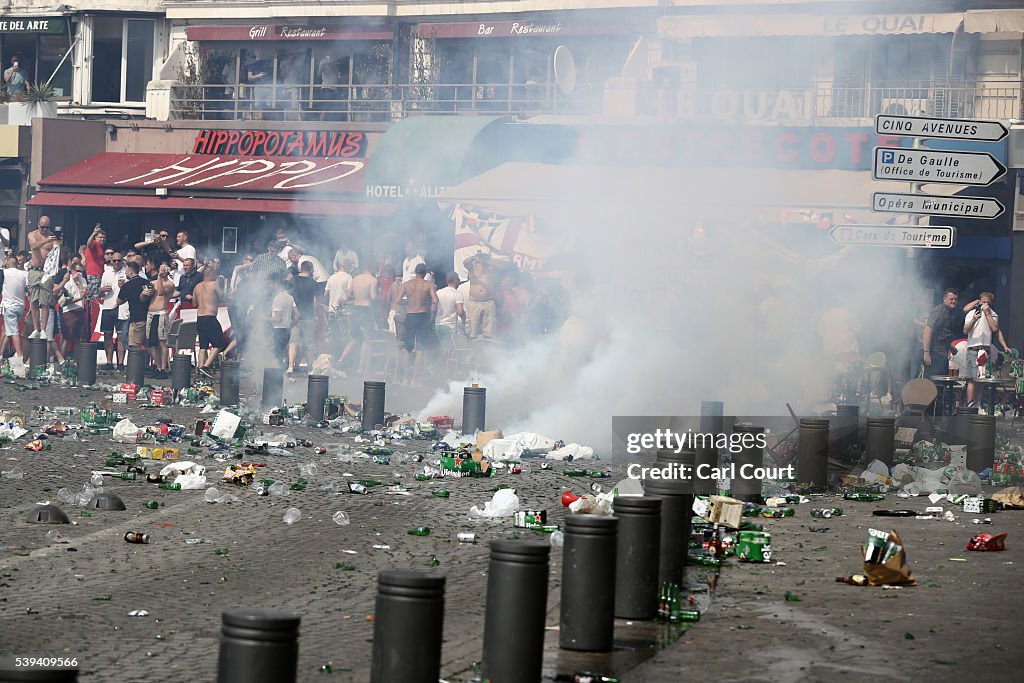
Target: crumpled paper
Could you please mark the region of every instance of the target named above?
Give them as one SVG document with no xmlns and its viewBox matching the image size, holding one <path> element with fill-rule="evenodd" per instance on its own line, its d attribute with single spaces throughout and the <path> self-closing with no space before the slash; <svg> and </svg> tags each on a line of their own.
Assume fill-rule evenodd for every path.
<svg viewBox="0 0 1024 683">
<path fill-rule="evenodd" d="M 486 502 L 482 510 L 476 506 L 472 506 L 469 512 L 469 516 L 474 519 L 481 518 L 496 518 L 512 516 L 519 509 L 520 501 L 514 489 L 501 489 L 494 493 L 491 501 Z"/>
<path fill-rule="evenodd" d="M 1024 487 L 1017 486 L 1005 488 L 991 495 L 991 499 L 995 500 L 1000 503 L 1006 508 L 1017 509 L 1024 509 Z"/>
<path fill-rule="evenodd" d="M 128 443 L 136 443 L 138 438 L 138 434 L 140 430 L 129 418 L 124 418 L 115 424 L 112 433 L 112 438 L 115 442 Z"/>
<path fill-rule="evenodd" d="M 166 478 L 172 475 L 177 475 L 173 483 L 180 485 L 182 490 L 192 490 L 205 488 L 207 480 L 205 476 L 206 467 L 202 465 L 189 461 L 180 461 L 166 465 L 160 472 L 161 476 Z"/>
</svg>

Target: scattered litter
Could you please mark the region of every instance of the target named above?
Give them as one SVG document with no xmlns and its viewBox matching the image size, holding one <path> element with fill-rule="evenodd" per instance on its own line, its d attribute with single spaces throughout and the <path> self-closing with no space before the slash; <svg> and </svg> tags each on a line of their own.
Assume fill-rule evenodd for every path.
<svg viewBox="0 0 1024 683">
<path fill-rule="evenodd" d="M 133 610 L 128 613 L 128 616 L 133 617 L 144 617 L 149 616 L 149 612 L 145 610 Z"/>
<path fill-rule="evenodd" d="M 973 536 L 967 544 L 967 550 L 972 551 L 1005 551 L 1005 540 L 1008 534 L 1004 533 L 995 536 L 985 533 Z"/>
<path fill-rule="evenodd" d="M 469 516 L 474 519 L 481 518 L 496 518 L 512 516 L 519 508 L 520 501 L 514 489 L 501 489 L 494 493 L 491 501 L 486 502 L 482 510 L 476 505 L 472 506 L 469 512 Z"/>
</svg>

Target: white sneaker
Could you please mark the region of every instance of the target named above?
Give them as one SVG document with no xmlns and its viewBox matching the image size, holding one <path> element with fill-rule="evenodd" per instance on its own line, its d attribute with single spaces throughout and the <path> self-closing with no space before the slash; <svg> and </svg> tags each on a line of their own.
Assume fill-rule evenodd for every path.
<svg viewBox="0 0 1024 683">
<path fill-rule="evenodd" d="M 31 339 L 35 339 L 40 338 L 40 335 L 38 331 L 34 331 L 26 338 Z"/>
</svg>

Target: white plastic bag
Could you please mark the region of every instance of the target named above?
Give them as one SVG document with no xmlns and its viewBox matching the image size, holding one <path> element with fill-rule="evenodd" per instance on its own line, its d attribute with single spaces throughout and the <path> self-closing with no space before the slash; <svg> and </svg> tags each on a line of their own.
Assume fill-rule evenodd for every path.
<svg viewBox="0 0 1024 683">
<path fill-rule="evenodd" d="M 561 448 L 551 451 L 546 457 L 550 460 L 557 460 L 561 461 L 570 460 L 580 460 L 591 459 L 595 456 L 593 448 L 574 443 L 571 443 Z"/>
<path fill-rule="evenodd" d="M 223 439 L 228 440 L 232 439 L 240 423 L 240 417 L 226 410 L 220 410 L 211 428 L 211 435 Z"/>
<path fill-rule="evenodd" d="M 112 438 L 115 442 L 128 443 L 136 443 L 140 429 L 128 418 L 124 418 L 113 427 Z"/>
<path fill-rule="evenodd" d="M 514 489 L 501 489 L 495 493 L 491 501 L 487 502 L 482 510 L 476 506 L 472 506 L 469 512 L 470 517 L 475 519 L 482 518 L 496 518 L 512 516 L 519 508 L 520 501 Z"/>
</svg>

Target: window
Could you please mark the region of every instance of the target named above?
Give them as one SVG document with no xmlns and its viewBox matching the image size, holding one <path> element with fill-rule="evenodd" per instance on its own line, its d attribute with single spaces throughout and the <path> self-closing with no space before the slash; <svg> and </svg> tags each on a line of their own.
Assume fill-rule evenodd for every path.
<svg viewBox="0 0 1024 683">
<path fill-rule="evenodd" d="M 108 17 L 93 17 L 93 30 L 92 101 L 97 102 L 144 102 L 147 85 L 152 76 L 154 40 L 154 22 L 150 20 L 128 19 Z"/>
<path fill-rule="evenodd" d="M 52 77 L 50 84 L 54 88 L 56 97 L 70 98 L 72 91 L 72 76 L 73 60 L 71 56 L 64 58 L 69 48 L 69 40 L 67 36 L 54 36 L 44 35 L 39 37 L 38 68 L 38 74 L 37 78 L 42 84 Z"/>
</svg>

